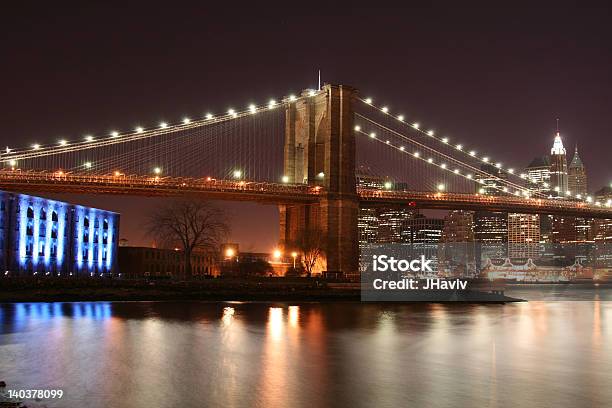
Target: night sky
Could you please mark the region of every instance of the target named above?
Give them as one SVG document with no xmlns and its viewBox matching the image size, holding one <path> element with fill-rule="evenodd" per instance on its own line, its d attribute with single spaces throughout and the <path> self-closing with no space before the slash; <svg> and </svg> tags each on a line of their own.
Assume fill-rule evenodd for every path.
<svg viewBox="0 0 612 408">
<path fill-rule="evenodd" d="M 191 7 L 165 1 L 163 8 L 147 2 L 139 6 L 63 5 L 59 2 L 38 3 L 30 8 L 3 8 L 0 18 L 2 96 L 0 145 L 19 146 L 56 141 L 60 137 L 77 138 L 86 133 L 107 133 L 109 129 L 132 129 L 137 123 L 156 123 L 161 119 L 178 119 L 184 115 L 201 116 L 205 111 L 222 112 L 229 106 L 242 106 L 253 100 L 263 102 L 316 85 L 317 68 L 322 70 L 323 81 L 353 85 L 366 95 L 418 119 L 422 123 L 518 168 L 526 166 L 533 157 L 549 153 L 557 116 L 568 153 L 577 142 L 588 172 L 591 192 L 612 181 L 612 119 L 612 32 L 611 9 L 559 2 L 536 8 L 483 7 L 461 2 L 461 7 L 405 6 L 401 8 L 374 8 L 355 5 L 329 8 L 329 3 L 283 2 L 283 6 L 255 7 L 229 2 Z M 234 216 L 232 238 L 247 249 L 270 250 L 277 239 L 276 207 L 231 203 Z M 140 232 L 143 208 L 157 204 L 154 199 L 103 197 L 62 197 L 122 212 L 122 236 L 134 245 L 147 242 Z"/>
</svg>

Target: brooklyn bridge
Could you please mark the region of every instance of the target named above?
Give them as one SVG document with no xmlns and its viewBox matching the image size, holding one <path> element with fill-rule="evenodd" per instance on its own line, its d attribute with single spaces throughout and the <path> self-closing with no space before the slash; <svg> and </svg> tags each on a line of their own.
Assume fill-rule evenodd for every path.
<svg viewBox="0 0 612 408">
<path fill-rule="evenodd" d="M 8 147 L 1 156 L 0 189 L 28 193 L 65 193 L 152 196 L 199 196 L 210 199 L 255 201 L 279 206 L 281 240 L 291 242 L 306 229 L 316 229 L 324 235 L 328 271 L 356 271 L 358 259 L 357 218 L 359 206 L 407 206 L 420 209 L 455 209 L 552 214 L 596 218 L 612 218 L 612 204 L 568 192 L 552 195 L 534 188 L 535 181 L 501 160 L 487 155 L 482 146 L 470 146 L 468 141 L 456 140 L 419 124 L 407 114 L 396 112 L 361 95 L 354 88 L 341 85 L 326 85 L 318 90 L 307 90 L 261 104 L 252 104 L 243 109 L 231 108 L 222 114 L 204 113 L 201 117 L 137 127 L 129 131 L 112 130 L 103 135 L 86 135 L 80 140 L 62 139 L 51 145 L 34 144 L 20 147 Z M 384 187 L 356 182 L 362 174 L 385 179 Z"/>
</svg>

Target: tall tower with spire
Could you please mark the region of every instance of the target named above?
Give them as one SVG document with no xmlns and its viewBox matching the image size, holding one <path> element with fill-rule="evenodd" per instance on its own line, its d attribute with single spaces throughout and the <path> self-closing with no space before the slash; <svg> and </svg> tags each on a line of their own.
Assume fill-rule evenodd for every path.
<svg viewBox="0 0 612 408">
<path fill-rule="evenodd" d="M 563 145 L 560 133 L 557 118 L 557 128 L 553 146 L 551 150 L 550 163 L 550 182 L 552 191 L 559 196 L 565 196 L 568 190 L 568 168 L 567 164 L 566 151 Z"/>
<path fill-rule="evenodd" d="M 570 164 L 568 168 L 568 187 L 572 194 L 580 194 L 584 196 L 586 195 L 588 190 L 587 185 L 587 178 L 586 169 L 579 155 L 577 146 L 576 144 L 574 155 Z"/>
</svg>

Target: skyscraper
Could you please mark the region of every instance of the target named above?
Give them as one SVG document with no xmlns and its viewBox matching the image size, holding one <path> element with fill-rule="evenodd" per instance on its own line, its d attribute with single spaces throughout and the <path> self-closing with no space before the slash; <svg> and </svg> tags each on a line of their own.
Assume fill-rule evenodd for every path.
<svg viewBox="0 0 612 408">
<path fill-rule="evenodd" d="M 543 156 L 539 156 L 533 159 L 531 163 L 526 167 L 525 171 L 527 175 L 527 182 L 526 186 L 533 192 L 546 192 L 550 191 L 550 159 L 548 155 Z"/>
<path fill-rule="evenodd" d="M 516 257 L 534 258 L 539 254 L 540 228 L 540 218 L 538 214 L 528 214 L 508 213 L 508 229 L 509 257 Z"/>
<path fill-rule="evenodd" d="M 551 162 L 550 169 L 550 182 L 552 190 L 558 196 L 565 196 L 568 189 L 568 169 L 567 164 L 566 151 L 563 145 L 558 128 L 556 134 L 551 152 L 550 161 Z"/>
<path fill-rule="evenodd" d="M 574 155 L 570 164 L 568 168 L 568 187 L 572 195 L 580 194 L 584 197 L 587 193 L 587 178 L 586 169 L 579 155 L 577 146 L 576 146 Z"/>
</svg>

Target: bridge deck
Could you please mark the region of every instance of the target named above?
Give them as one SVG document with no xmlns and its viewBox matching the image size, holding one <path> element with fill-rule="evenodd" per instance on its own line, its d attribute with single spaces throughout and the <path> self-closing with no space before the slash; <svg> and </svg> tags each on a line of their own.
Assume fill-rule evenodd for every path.
<svg viewBox="0 0 612 408">
<path fill-rule="evenodd" d="M 93 175 L 57 172 L 42 172 L 0 171 L 0 189 L 25 193 L 52 193 L 101 194 L 151 196 L 171 196 L 200 195 L 211 199 L 249 201 L 255 201 L 272 204 L 316 202 L 324 191 L 318 187 L 292 184 L 222 180 L 207 178 L 188 178 L 118 175 Z M 382 206 L 392 205 L 428 209 L 445 209 L 482 210 L 508 212 L 554 214 L 598 218 L 612 218 L 612 208 L 605 205 L 597 205 L 573 201 L 517 197 L 513 196 L 491 196 L 461 193 L 442 193 L 407 191 L 393 191 L 359 188 L 357 192 L 361 205 Z"/>
</svg>

